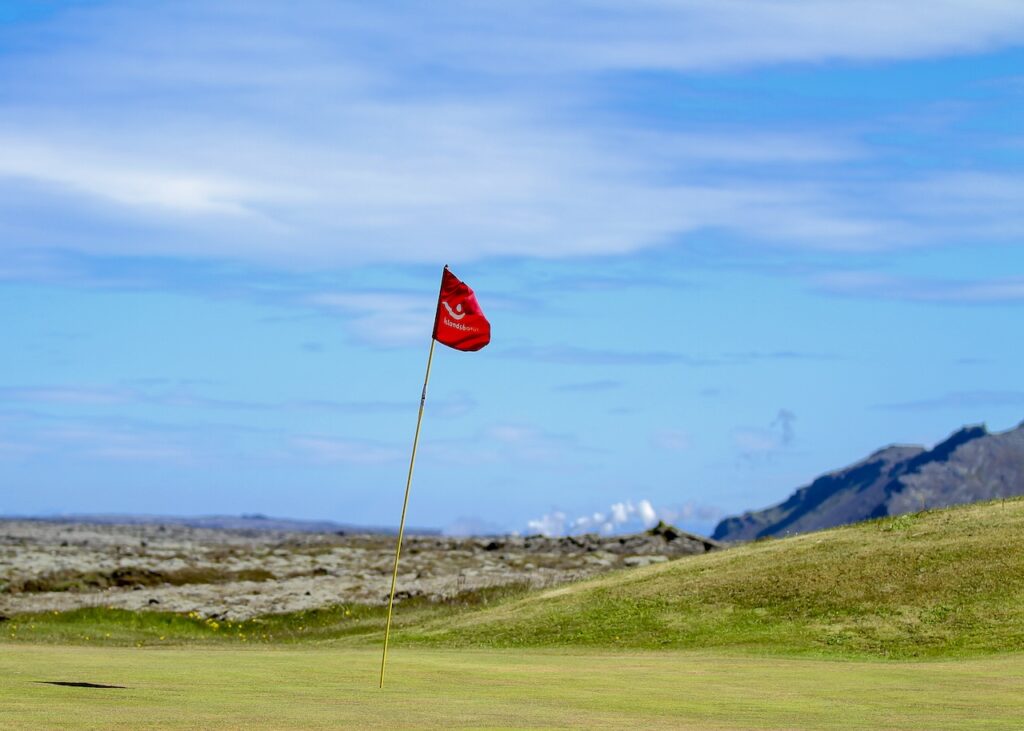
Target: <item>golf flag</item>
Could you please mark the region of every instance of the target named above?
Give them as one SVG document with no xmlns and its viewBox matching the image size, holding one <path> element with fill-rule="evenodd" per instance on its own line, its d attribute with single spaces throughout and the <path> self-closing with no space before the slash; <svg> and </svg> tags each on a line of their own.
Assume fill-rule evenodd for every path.
<svg viewBox="0 0 1024 731">
<path fill-rule="evenodd" d="M 460 280 L 445 266 L 443 273 L 433 331 L 433 338 L 443 344 L 461 351 L 474 351 L 482 349 L 490 342 L 490 324 L 484 315 L 471 288 Z"/>
<path fill-rule="evenodd" d="M 484 315 L 471 288 L 459 279 L 445 266 L 443 271 L 432 337 L 428 354 L 426 370 L 414 435 L 401 516 L 399 526 L 385 631 L 380 673 L 379 687 L 383 688 L 399 563 L 413 472 L 435 345 L 438 342 L 461 351 L 474 351 L 482 349 L 490 342 L 490 324 Z"/>
</svg>

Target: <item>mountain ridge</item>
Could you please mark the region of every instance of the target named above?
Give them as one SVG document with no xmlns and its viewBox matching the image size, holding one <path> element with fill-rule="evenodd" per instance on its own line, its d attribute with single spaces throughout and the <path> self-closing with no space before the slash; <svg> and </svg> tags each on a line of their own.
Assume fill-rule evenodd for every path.
<svg viewBox="0 0 1024 731">
<path fill-rule="evenodd" d="M 963 426 L 930 449 L 917 445 L 893 444 L 875 451 L 867 457 L 846 467 L 822 475 L 798 489 L 782 502 L 764 509 L 726 518 L 719 523 L 711 537 L 718 541 L 742 541 L 819 530 L 864 520 L 991 499 L 1024 495 L 1024 426 L 1024 421 L 1014 429 L 991 434 L 983 424 Z"/>
</svg>

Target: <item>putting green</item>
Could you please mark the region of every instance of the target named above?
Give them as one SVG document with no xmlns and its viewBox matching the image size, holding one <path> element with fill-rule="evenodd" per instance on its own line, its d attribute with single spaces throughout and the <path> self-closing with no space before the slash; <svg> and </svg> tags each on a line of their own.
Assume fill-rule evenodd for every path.
<svg viewBox="0 0 1024 731">
<path fill-rule="evenodd" d="M 301 648 L 119 648 L 0 644 L 0 727 L 29 729 L 364 728 L 512 728 L 831 729 L 1019 729 L 1024 712 L 1024 655 L 1005 655 L 954 661 L 911 663 L 786 659 L 702 652 L 640 652 L 393 649 L 386 689 L 377 689 L 378 651 L 320 645 Z M 57 686 L 54 682 L 126 686 L 121 689 Z"/>
</svg>

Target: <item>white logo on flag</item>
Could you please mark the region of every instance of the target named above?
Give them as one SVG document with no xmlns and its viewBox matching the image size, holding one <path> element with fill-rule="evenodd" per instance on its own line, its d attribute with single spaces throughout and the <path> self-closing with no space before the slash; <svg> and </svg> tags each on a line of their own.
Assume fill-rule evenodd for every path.
<svg viewBox="0 0 1024 731">
<path fill-rule="evenodd" d="M 450 316 L 456 320 L 461 320 L 466 314 L 463 310 L 463 306 L 461 302 L 455 306 L 454 310 L 448 305 L 447 301 L 442 301 L 442 304 L 445 308 Z"/>
</svg>

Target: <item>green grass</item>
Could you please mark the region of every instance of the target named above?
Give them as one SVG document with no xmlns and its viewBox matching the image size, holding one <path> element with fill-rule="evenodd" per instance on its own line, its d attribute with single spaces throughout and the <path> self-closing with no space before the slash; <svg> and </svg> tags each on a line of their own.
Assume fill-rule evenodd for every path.
<svg viewBox="0 0 1024 731">
<path fill-rule="evenodd" d="M 320 728 L 397 729 L 409 728 L 768 729 L 989 729 L 1019 729 L 1024 655 L 1007 655 L 949 662 L 890 663 L 759 657 L 691 651 L 651 652 L 400 649 L 391 654 L 387 688 L 377 690 L 378 653 L 377 649 L 314 645 L 285 648 L 123 648 L 0 644 L 0 726 L 6 729 L 242 729 Z M 49 686 L 44 681 L 79 682 L 126 686 L 123 690 Z"/>
<path fill-rule="evenodd" d="M 1019 729 L 1024 667 L 1024 499 L 902 516 L 789 539 L 771 540 L 537 592 L 518 587 L 469 592 L 445 603 L 414 599 L 398 605 L 387 688 L 376 689 L 384 608 L 350 605 L 229 623 L 176 614 L 97 608 L 14 616 L 0 624 L 0 724 L 11 729 L 384 728 L 919 729 Z M 126 686 L 120 689 L 53 686 L 46 681 L 81 682 Z"/>
<path fill-rule="evenodd" d="M 446 603 L 412 599 L 397 606 L 394 642 L 409 646 L 505 648 L 704 649 L 847 658 L 942 658 L 1024 651 L 1024 500 L 1016 499 L 895 517 L 781 540 L 769 540 L 640 569 L 627 570 L 541 592 L 525 592 L 522 587 L 470 592 Z M 384 620 L 384 608 L 349 605 L 255 619 L 242 623 L 216 623 L 178 615 L 95 609 L 55 614 L 22 615 L 0 623 L 0 640 L 67 643 L 146 644 L 340 641 L 354 645 L 379 642 Z"/>
<path fill-rule="evenodd" d="M 854 657 L 954 657 L 1024 650 L 1024 500 L 1017 499 L 895 517 L 781 540 L 763 541 L 675 562 L 609 574 L 596 579 L 523 596 L 494 607 L 439 621 L 427 617 L 401 634 L 403 641 L 442 646 L 656 648 L 734 648 L 759 652 Z"/>
</svg>

